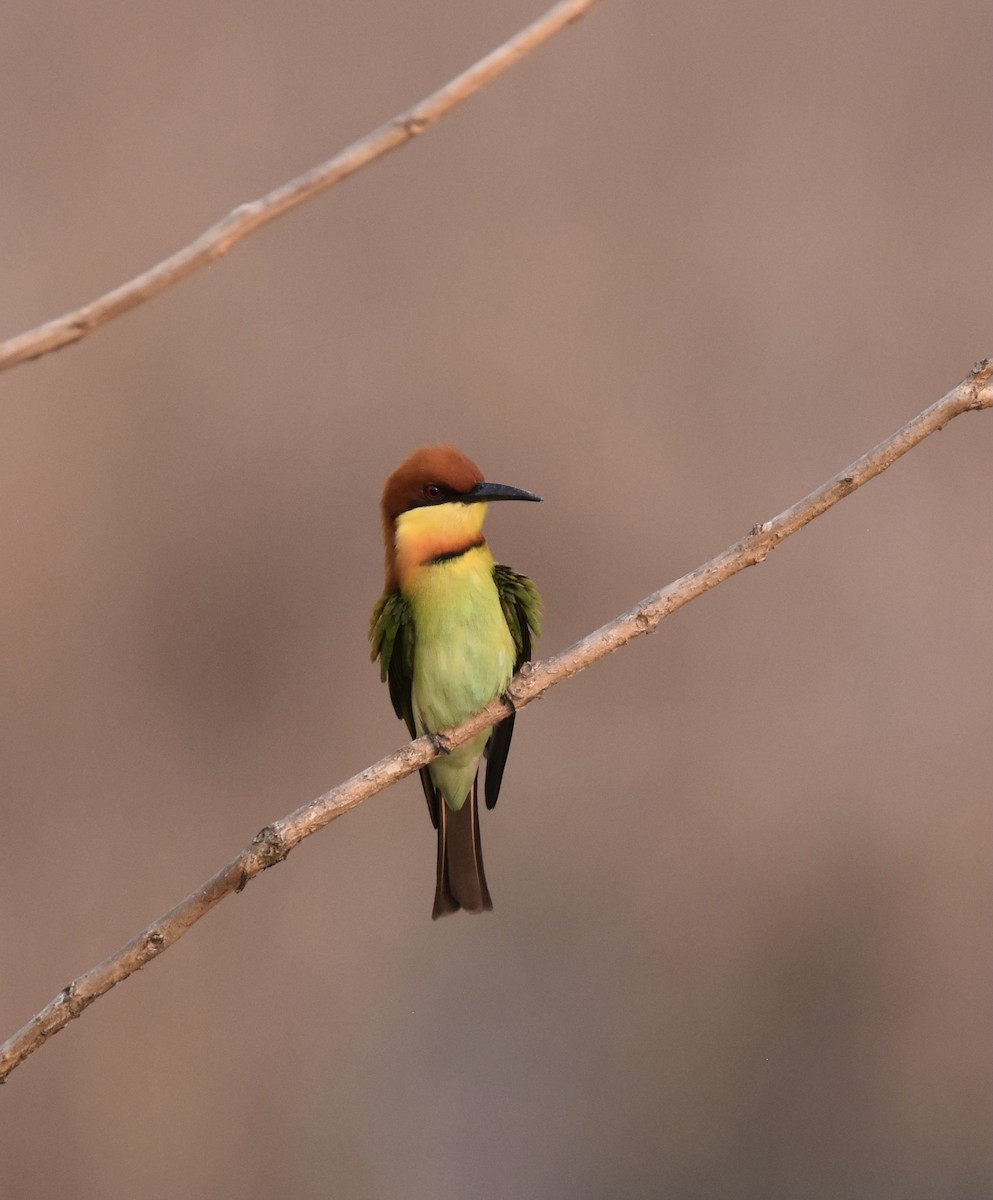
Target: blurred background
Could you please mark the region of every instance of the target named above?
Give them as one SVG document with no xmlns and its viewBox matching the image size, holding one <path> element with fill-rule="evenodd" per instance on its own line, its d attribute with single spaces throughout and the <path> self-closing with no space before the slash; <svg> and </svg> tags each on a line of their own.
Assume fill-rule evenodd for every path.
<svg viewBox="0 0 993 1200">
<path fill-rule="evenodd" d="M 405 741 L 367 652 L 367 618 L 383 582 L 377 503 L 386 474 L 417 444 L 451 440 L 495 479 L 541 492 L 543 506 L 495 508 L 487 525 L 496 558 L 534 576 L 547 601 L 541 656 L 563 648 L 809 492 L 955 385 L 991 346 L 989 4 L 717 1 L 684 6 L 608 1 L 428 134 L 253 238 L 208 270 L 73 346 L 0 379 L 0 768 L 5 858 L 0 878 L 0 1038 L 206 878 L 260 829 Z M 964 415 L 771 556 L 521 715 L 499 807 L 482 822 L 494 914 L 431 922 L 435 843 L 416 779 L 383 794 L 310 840 L 24 1063 L 3 1088 L 0 1161 L 5 1196 L 292 1198 L 981 1197 L 989 1196 L 991 415 Z M 169 254 L 229 210 L 329 156 L 439 86 L 543 11 L 543 3 L 106 3 L 7 6 L 1 50 L 0 335 L 11 336 L 96 296 Z"/>
</svg>

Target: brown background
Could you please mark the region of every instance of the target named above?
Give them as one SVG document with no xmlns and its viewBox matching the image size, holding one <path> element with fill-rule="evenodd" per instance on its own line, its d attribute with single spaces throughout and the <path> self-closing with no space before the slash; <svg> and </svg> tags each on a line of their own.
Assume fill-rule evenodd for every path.
<svg viewBox="0 0 993 1200">
<path fill-rule="evenodd" d="M 218 265 L 70 349 L 4 375 L 2 386 L 0 1036 L 196 885 L 270 821 L 400 744 L 402 732 L 367 657 L 366 622 L 382 581 L 377 506 L 382 479 L 415 444 L 451 439 L 496 479 L 541 491 L 545 505 L 494 510 L 487 526 L 498 558 L 534 575 L 548 604 L 543 655 L 561 648 L 783 509 L 953 386 L 990 346 L 988 3 L 656 3 L 614 0 L 417 142 L 251 240 Z M 434 841 L 416 781 L 397 787 L 309 842 L 22 1065 L 0 1095 L 0 1173 L 5 1197 L 266 1198 L 988 1197 L 989 1193 L 990 415 L 964 416 L 774 555 L 522 715 L 501 802 L 483 828 L 494 915 L 430 922 Z M 128 3 L 7 5 L 0 51 L 0 330 L 11 335 L 93 297 L 174 250 L 226 211 L 331 154 L 439 85 L 541 11 L 539 3 Z"/>
</svg>

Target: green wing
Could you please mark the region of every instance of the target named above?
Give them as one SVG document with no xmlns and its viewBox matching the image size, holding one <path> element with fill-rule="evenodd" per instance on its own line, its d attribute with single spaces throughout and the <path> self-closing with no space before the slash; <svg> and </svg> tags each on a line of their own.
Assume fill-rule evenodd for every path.
<svg viewBox="0 0 993 1200">
<path fill-rule="evenodd" d="M 412 738 L 416 736 L 411 700 L 414 654 L 414 626 L 410 605 L 398 590 L 383 594 L 375 606 L 370 623 L 371 658 L 380 660 L 381 679 L 389 682 L 390 696 L 397 716 L 404 720 Z"/>
<path fill-rule="evenodd" d="M 495 565 L 494 577 L 503 610 L 517 649 L 515 672 L 519 670 L 523 663 L 530 660 L 532 649 L 532 637 L 539 637 L 541 633 L 540 623 L 542 610 L 541 598 L 535 586 L 530 579 L 502 565 Z"/>
<path fill-rule="evenodd" d="M 541 601 L 540 596 L 531 580 L 502 565 L 495 565 L 494 577 L 504 614 L 516 647 L 515 673 L 531 658 L 533 637 L 540 637 Z M 487 764 L 484 793 L 487 808 L 492 809 L 497 801 L 512 737 L 515 717 L 511 715 L 496 726 L 487 747 Z"/>
<path fill-rule="evenodd" d="M 375 606 L 370 623 L 371 658 L 380 660 L 381 678 L 389 683 L 390 694 L 395 712 L 405 723 L 412 738 L 417 737 L 412 707 L 412 688 L 414 668 L 414 625 L 412 611 L 408 602 L 398 590 L 383 594 Z M 432 823 L 437 829 L 439 816 L 439 800 L 427 767 L 423 767 L 419 772 Z"/>
</svg>

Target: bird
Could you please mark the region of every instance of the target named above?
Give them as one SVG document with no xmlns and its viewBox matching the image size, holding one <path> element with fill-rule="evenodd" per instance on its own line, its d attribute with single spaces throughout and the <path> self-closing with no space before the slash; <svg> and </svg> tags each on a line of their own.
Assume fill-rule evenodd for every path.
<svg viewBox="0 0 993 1200">
<path fill-rule="evenodd" d="M 371 659 L 379 659 L 381 680 L 388 683 L 393 707 L 413 737 L 440 732 L 465 720 L 504 692 L 515 673 L 531 658 L 532 638 L 540 636 L 541 598 L 531 579 L 495 562 L 482 531 L 489 503 L 515 500 L 535 502 L 542 498 L 524 489 L 486 481 L 478 466 L 454 446 L 442 444 L 417 448 L 386 480 L 380 505 L 385 552 L 385 584 L 370 621 Z M 420 768 L 420 777 L 432 823 L 437 831 L 437 868 L 433 918 L 461 910 L 475 913 L 493 909 L 481 854 L 478 799 L 480 762 L 486 756 L 483 796 L 488 810 L 497 802 L 514 727 L 513 713 L 466 744 Z"/>
</svg>

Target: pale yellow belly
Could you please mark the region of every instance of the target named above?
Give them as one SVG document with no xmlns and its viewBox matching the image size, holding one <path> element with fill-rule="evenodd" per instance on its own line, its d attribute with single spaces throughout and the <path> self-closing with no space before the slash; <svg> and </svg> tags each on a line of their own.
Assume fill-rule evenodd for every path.
<svg viewBox="0 0 993 1200">
<path fill-rule="evenodd" d="M 428 568 L 411 598 L 415 628 L 414 675 L 412 697 L 415 722 L 418 733 L 443 730 L 464 720 L 505 690 L 513 674 L 516 650 L 502 610 L 492 574 L 492 557 L 476 550 L 468 563 L 462 558 Z M 459 809 L 469 794 L 490 730 L 471 743 L 431 763 L 431 775 L 450 808 Z"/>
</svg>

